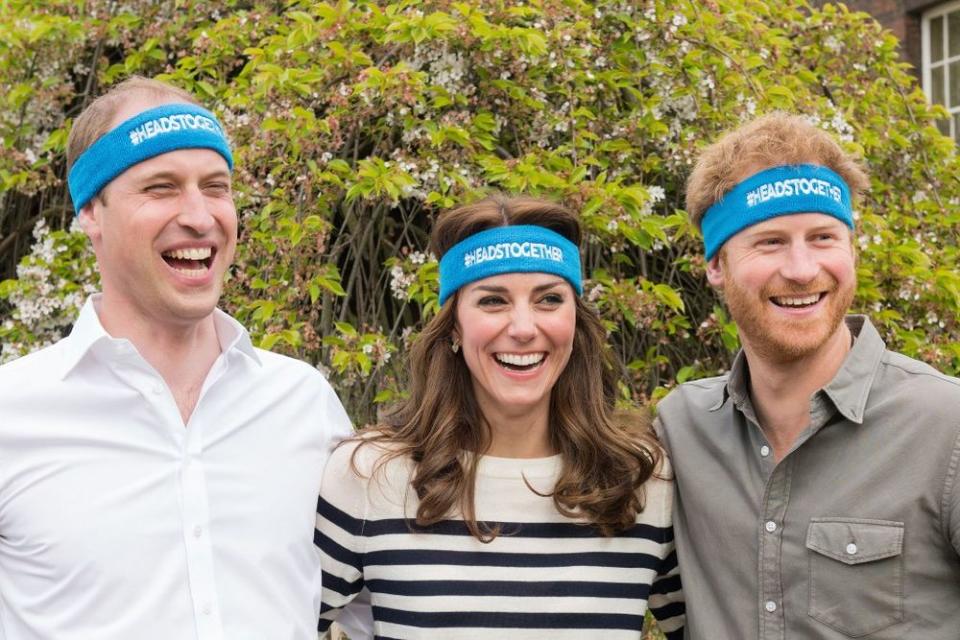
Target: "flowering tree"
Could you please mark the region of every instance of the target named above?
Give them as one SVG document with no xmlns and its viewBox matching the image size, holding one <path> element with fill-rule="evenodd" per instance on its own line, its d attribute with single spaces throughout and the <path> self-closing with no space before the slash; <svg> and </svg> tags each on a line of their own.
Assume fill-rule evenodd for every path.
<svg viewBox="0 0 960 640">
<path fill-rule="evenodd" d="M 960 370 L 960 282 L 956 273 L 958 170 L 953 145 L 932 124 L 944 111 L 930 107 L 896 55 L 896 42 L 868 17 L 834 5 L 812 10 L 803 0 L 666 1 L 411 1 L 246 1 L 173 3 L 55 0 L 42 4 L 11 0 L 0 7 L 0 126 L 4 144 L 0 164 L 0 242 L 34 228 L 35 242 L 13 278 L 0 285 L 4 317 L 0 332 L 5 360 L 60 337 L 97 278 L 84 239 L 66 228 L 72 217 L 63 182 L 65 137 L 73 117 L 98 89 L 134 73 L 159 77 L 196 93 L 217 112 L 234 140 L 243 238 L 223 301 L 264 347 L 284 351 L 326 368 L 354 417 L 362 423 L 403 389 L 401 356 L 421 322 L 437 310 L 435 257 L 424 253 L 430 222 L 437 212 L 496 189 L 558 197 L 580 211 L 586 228 L 586 296 L 600 311 L 622 365 L 623 401 L 642 402 L 680 381 L 721 371 L 738 345 L 737 333 L 706 283 L 698 235 L 682 211 L 683 184 L 699 148 L 718 133 L 755 115 L 778 108 L 803 113 L 863 156 L 872 176 L 872 191 L 859 211 L 859 308 L 871 313 L 892 346 L 949 371 Z"/>
</svg>

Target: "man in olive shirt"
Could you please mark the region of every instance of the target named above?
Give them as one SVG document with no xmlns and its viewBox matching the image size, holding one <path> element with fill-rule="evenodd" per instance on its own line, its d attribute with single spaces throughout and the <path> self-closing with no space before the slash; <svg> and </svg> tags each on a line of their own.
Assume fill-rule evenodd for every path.
<svg viewBox="0 0 960 640">
<path fill-rule="evenodd" d="M 957 640 L 960 631 L 960 382 L 908 357 L 888 351 L 874 326 L 864 316 L 846 316 L 856 284 L 852 208 L 868 181 L 862 170 L 827 134 L 798 117 L 774 113 L 734 131 L 704 151 L 688 183 L 687 210 L 703 231 L 709 283 L 720 289 L 739 329 L 743 348 L 727 375 L 683 384 L 659 404 L 658 430 L 672 458 L 677 484 L 675 527 L 686 600 L 689 638 L 709 640 L 839 639 L 843 638 Z"/>
</svg>

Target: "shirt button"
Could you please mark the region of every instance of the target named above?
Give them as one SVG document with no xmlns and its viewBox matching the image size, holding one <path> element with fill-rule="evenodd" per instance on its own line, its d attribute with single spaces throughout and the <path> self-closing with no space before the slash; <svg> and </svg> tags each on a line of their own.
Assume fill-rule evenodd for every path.
<svg viewBox="0 0 960 640">
<path fill-rule="evenodd" d="M 160 395 L 163 393 L 163 389 L 160 385 L 155 385 L 151 390 L 154 395 Z"/>
<path fill-rule="evenodd" d="M 771 533 L 775 532 L 777 528 L 777 524 L 773 521 L 769 521 L 765 523 L 765 528 L 767 532 Z"/>
<path fill-rule="evenodd" d="M 765 457 L 769 456 L 770 452 L 770 447 L 766 445 L 762 445 L 760 449 L 760 456 Z"/>
<path fill-rule="evenodd" d="M 212 606 L 208 603 L 203 605 L 202 609 L 202 613 L 205 615 L 210 615 L 212 611 Z"/>
<path fill-rule="evenodd" d="M 767 601 L 764 606 L 764 607 L 767 612 L 772 613 L 776 611 L 777 607 L 776 603 L 773 601 Z"/>
<path fill-rule="evenodd" d="M 846 547 L 846 553 L 850 555 L 854 555 L 857 553 L 858 549 L 857 545 L 853 543 L 849 543 Z"/>
<path fill-rule="evenodd" d="M 196 539 L 197 538 L 201 537 L 202 533 L 202 527 L 198 525 L 193 528 L 193 535 Z"/>
</svg>

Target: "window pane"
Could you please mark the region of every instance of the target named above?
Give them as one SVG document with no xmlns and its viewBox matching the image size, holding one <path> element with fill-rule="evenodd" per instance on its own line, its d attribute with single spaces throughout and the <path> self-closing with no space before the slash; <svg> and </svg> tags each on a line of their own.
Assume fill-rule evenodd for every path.
<svg viewBox="0 0 960 640">
<path fill-rule="evenodd" d="M 950 120 L 937 120 L 936 125 L 940 132 L 944 135 L 949 136 L 950 134 Z"/>
<path fill-rule="evenodd" d="M 942 60 L 944 51 L 943 42 L 943 26 L 944 18 L 940 16 L 931 20 L 929 30 L 930 40 L 931 62 L 936 62 Z"/>
<path fill-rule="evenodd" d="M 960 61 L 956 61 L 949 64 L 948 76 L 949 84 L 949 106 L 952 107 L 960 106 Z"/>
<path fill-rule="evenodd" d="M 944 73 L 945 69 L 942 65 L 931 69 L 931 98 L 933 103 L 941 104 L 945 104 L 944 79 Z"/>
<path fill-rule="evenodd" d="M 959 131 L 960 133 L 960 113 L 953 114 L 953 127 L 952 136 L 956 141 L 957 137 Z"/>
<path fill-rule="evenodd" d="M 960 55 L 960 11 L 954 11 L 947 15 L 948 20 L 947 24 L 949 48 L 949 57 Z"/>
</svg>

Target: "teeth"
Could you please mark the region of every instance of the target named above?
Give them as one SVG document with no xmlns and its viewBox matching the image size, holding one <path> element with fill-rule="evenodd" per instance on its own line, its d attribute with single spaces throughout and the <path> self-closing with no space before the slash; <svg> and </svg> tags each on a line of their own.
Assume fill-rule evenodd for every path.
<svg viewBox="0 0 960 640">
<path fill-rule="evenodd" d="M 820 294 L 812 294 L 804 297 L 774 297 L 773 299 L 778 305 L 785 306 L 804 306 L 816 303 L 820 298 Z"/>
<path fill-rule="evenodd" d="M 175 268 L 175 270 L 184 275 L 188 277 L 195 278 L 199 278 L 205 276 L 207 273 L 207 269 L 195 269 Z"/>
<path fill-rule="evenodd" d="M 176 259 L 203 260 L 211 257 L 212 253 L 212 249 L 209 247 L 204 247 L 200 248 L 192 248 L 180 249 L 169 251 L 163 253 L 164 256 Z"/>
<path fill-rule="evenodd" d="M 498 353 L 494 356 L 499 362 L 516 366 L 528 366 L 537 364 L 543 360 L 546 354 L 542 353 L 522 354 Z"/>
</svg>

